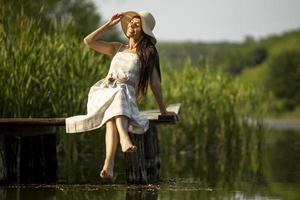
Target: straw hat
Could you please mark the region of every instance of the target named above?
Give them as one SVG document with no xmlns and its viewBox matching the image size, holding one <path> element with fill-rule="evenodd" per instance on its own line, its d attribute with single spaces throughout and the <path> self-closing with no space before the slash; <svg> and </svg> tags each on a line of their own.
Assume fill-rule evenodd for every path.
<svg viewBox="0 0 300 200">
<path fill-rule="evenodd" d="M 151 13 L 150 13 L 147 11 L 133 12 L 135 11 L 128 11 L 124 13 L 123 12 L 124 16 L 121 20 L 121 23 L 122 29 L 126 36 L 128 24 L 134 16 L 139 16 L 141 19 L 142 25 L 142 29 L 144 33 L 150 36 L 151 36 L 151 40 L 153 44 L 156 44 L 156 39 L 152 31 L 153 31 L 155 24 L 155 20 Z"/>
</svg>

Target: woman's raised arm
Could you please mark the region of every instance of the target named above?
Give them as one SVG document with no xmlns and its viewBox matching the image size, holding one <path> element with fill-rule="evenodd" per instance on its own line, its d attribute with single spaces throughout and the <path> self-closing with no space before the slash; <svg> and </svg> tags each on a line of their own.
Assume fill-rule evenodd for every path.
<svg viewBox="0 0 300 200">
<path fill-rule="evenodd" d="M 97 29 L 88 35 L 84 38 L 84 43 L 93 49 L 101 53 L 105 54 L 109 56 L 113 56 L 117 51 L 121 44 L 122 43 L 116 42 L 107 42 L 100 40 L 103 37 L 104 33 L 105 33 L 118 23 L 119 23 L 123 16 L 122 12 L 121 14 L 117 13 L 118 14 L 114 14 L 107 22 Z"/>
</svg>

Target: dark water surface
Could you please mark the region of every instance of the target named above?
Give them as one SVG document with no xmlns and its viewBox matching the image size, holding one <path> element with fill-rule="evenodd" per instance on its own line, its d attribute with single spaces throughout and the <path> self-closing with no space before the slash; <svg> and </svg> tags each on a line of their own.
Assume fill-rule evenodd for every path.
<svg viewBox="0 0 300 200">
<path fill-rule="evenodd" d="M 204 199 L 279 199 L 300 200 L 300 131 L 270 131 L 265 133 L 260 146 L 249 144 L 242 156 L 236 152 L 229 155 L 225 159 L 215 152 L 201 154 L 192 147 L 188 147 L 180 149 L 176 147 L 167 147 L 161 146 L 162 172 L 162 181 L 156 185 L 144 185 L 140 186 L 121 183 L 125 175 L 122 165 L 122 156 L 119 152 L 117 159 L 115 178 L 113 181 L 103 181 L 98 178 L 98 171 L 101 166 L 101 158 L 97 161 L 100 164 L 92 164 L 101 152 L 87 151 L 77 159 L 76 166 L 70 166 L 75 162 L 63 157 L 64 161 L 59 164 L 59 184 L 53 185 L 38 185 L 16 186 L 0 187 L 0 200 L 20 199 L 24 200 L 31 199 L 47 199 L 51 200 L 62 199 L 81 199 L 85 200 L 98 199 L 128 199 L 162 200 L 169 199 L 180 200 L 185 199 L 189 200 Z"/>
</svg>

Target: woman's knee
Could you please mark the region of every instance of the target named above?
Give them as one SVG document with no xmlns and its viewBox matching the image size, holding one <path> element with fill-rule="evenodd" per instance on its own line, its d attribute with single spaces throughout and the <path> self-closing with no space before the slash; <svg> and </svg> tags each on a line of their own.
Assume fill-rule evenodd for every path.
<svg viewBox="0 0 300 200">
<path fill-rule="evenodd" d="M 127 122 L 128 121 L 128 117 L 124 115 L 118 115 L 113 118 L 115 118 L 115 122 L 117 123 L 122 122 Z"/>
<path fill-rule="evenodd" d="M 110 129 L 115 129 L 116 127 L 116 122 L 114 118 L 109 119 L 106 123 L 106 127 Z"/>
</svg>

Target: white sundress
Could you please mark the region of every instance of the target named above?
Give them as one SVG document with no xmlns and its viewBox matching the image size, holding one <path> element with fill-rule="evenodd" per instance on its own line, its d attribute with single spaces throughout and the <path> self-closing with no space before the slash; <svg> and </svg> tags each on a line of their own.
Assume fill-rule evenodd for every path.
<svg viewBox="0 0 300 200">
<path fill-rule="evenodd" d="M 139 58 L 138 58 L 137 54 L 128 52 L 117 52 L 111 62 L 108 74 L 109 79 L 105 78 L 98 81 L 91 87 L 88 95 L 87 110 L 87 115 L 82 115 L 74 116 L 66 118 L 66 133 L 72 133 L 83 132 L 93 130 L 101 127 L 111 118 L 117 115 L 126 115 L 129 119 L 129 123 L 128 131 L 137 134 L 142 134 L 146 132 L 149 127 L 149 121 L 146 116 L 145 116 L 140 113 L 136 103 L 136 93 L 135 89 L 139 80 L 140 68 Z"/>
</svg>

